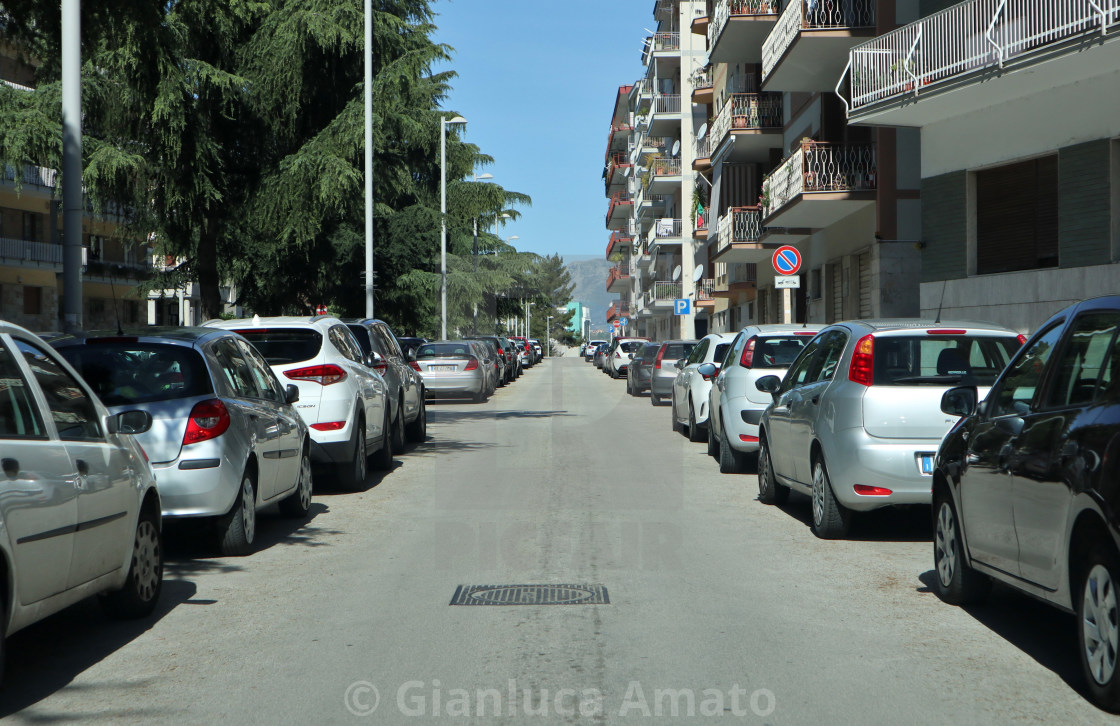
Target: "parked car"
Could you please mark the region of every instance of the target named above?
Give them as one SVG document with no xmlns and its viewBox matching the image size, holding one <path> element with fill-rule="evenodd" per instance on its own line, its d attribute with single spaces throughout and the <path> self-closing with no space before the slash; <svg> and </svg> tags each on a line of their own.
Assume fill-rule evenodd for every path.
<svg viewBox="0 0 1120 726">
<path fill-rule="evenodd" d="M 663 399 L 672 397 L 673 389 L 673 384 L 679 369 L 674 366 L 677 361 L 687 358 L 700 341 L 694 340 L 671 340 L 661 343 L 653 362 L 650 378 L 650 394 L 651 405 L 657 406 L 662 404 Z"/>
<path fill-rule="evenodd" d="M 510 381 L 515 380 L 520 377 L 523 371 L 519 354 L 518 353 L 516 343 L 507 337 L 501 337 L 500 339 L 506 357 L 507 363 L 511 372 Z"/>
<path fill-rule="evenodd" d="M 625 338 L 617 338 L 613 341 L 605 354 L 604 371 L 614 379 L 618 379 L 627 373 L 633 353 L 637 352 L 649 340 L 646 338 L 629 337 Z"/>
<path fill-rule="evenodd" d="M 582 351 L 586 362 L 594 362 L 594 356 L 596 351 L 600 345 L 606 345 L 608 341 L 596 340 L 591 340 Z"/>
<path fill-rule="evenodd" d="M 712 383 L 712 374 L 705 375 L 698 370 L 701 365 L 722 359 L 734 338 L 732 334 L 714 333 L 702 337 L 686 359 L 677 361 L 674 365 L 677 371 L 671 392 L 672 410 L 672 426 L 674 431 L 685 430 L 692 442 L 706 441 L 706 429 L 708 417 L 708 393 Z"/>
<path fill-rule="evenodd" d="M 312 462 L 336 466 L 343 487 L 352 490 L 360 489 L 365 483 L 371 448 L 374 469 L 388 471 L 392 466 L 392 421 L 387 387 L 381 375 L 372 368 L 373 358 L 364 356 L 351 330 L 338 318 L 323 315 L 312 317 L 276 317 L 207 321 L 204 326 L 233 330 L 245 337 L 261 354 L 281 381 L 294 383 L 300 391 L 296 409 L 310 428 Z"/>
<path fill-rule="evenodd" d="M 499 386 L 512 382 L 516 378 L 517 372 L 512 351 L 512 344 L 505 338 L 501 336 L 471 336 L 466 339 L 492 341 L 493 349 L 496 355 L 500 359 Z"/>
<path fill-rule="evenodd" d="M 504 386 L 508 380 L 508 366 L 506 357 L 502 351 L 499 338 L 495 336 L 488 336 L 484 337 L 471 337 L 465 339 L 479 342 L 486 346 L 489 358 L 492 363 L 494 379 L 494 387 L 491 392 L 498 387 Z"/>
<path fill-rule="evenodd" d="M 358 343 L 364 355 L 373 355 L 373 367 L 382 377 L 387 385 L 392 419 L 391 429 L 396 437 L 393 441 L 393 451 L 403 451 L 406 437 L 411 442 L 422 442 L 426 440 L 426 423 L 427 419 L 423 379 L 419 372 L 413 369 L 388 324 L 377 319 L 345 320 Z"/>
<path fill-rule="evenodd" d="M 965 382 L 986 392 L 1021 343 L 1016 331 L 989 323 L 916 320 L 857 321 L 841 322 L 825 328 L 805 347 L 782 379 L 771 374 L 756 381 L 757 389 L 773 394 L 773 401 L 761 418 L 759 438 L 759 499 L 765 503 L 781 502 L 792 487 L 812 497 L 812 530 L 821 538 L 843 537 L 848 531 L 852 513 L 894 505 L 929 505 L 935 452 L 954 421 L 940 410 L 943 391 Z"/>
<path fill-rule="evenodd" d="M 539 340 L 535 339 L 530 339 L 529 342 L 532 346 L 534 358 L 534 363 L 539 363 L 543 358 L 543 348 Z M 581 355 L 582 353 L 582 347 L 581 349 Z"/>
<path fill-rule="evenodd" d="M 793 325 L 769 324 L 748 326 L 739 332 L 722 360 L 704 364 L 697 371 L 702 375 L 709 375 L 714 380 L 709 392 L 708 454 L 718 457 L 721 473 L 734 473 L 743 469 L 746 457 L 758 451 L 758 427 L 762 414 L 772 401 L 771 395 L 756 389 L 755 382 L 764 375 L 782 376 L 806 344 L 822 329 L 822 325 Z"/>
<path fill-rule="evenodd" d="M 424 378 L 426 387 L 433 395 L 462 394 L 470 395 L 476 403 L 484 402 L 488 396 L 488 382 L 484 364 L 480 357 L 476 341 L 464 340 L 453 341 L 446 340 L 429 342 L 422 345 L 416 350 L 416 361 Z"/>
<path fill-rule="evenodd" d="M 609 346 L 609 343 L 599 343 L 595 348 L 593 354 L 593 362 L 596 368 L 603 369 L 605 361 L 605 354 Z"/>
<path fill-rule="evenodd" d="M 1101 708 L 1120 712 L 1120 631 L 1117 627 L 1117 588 L 1120 584 L 1120 475 L 1120 337 L 1120 295 L 1077 302 L 1051 317 L 1027 342 L 995 382 L 985 400 L 982 387 L 973 383 L 947 391 L 941 398 L 941 411 L 957 420 L 938 449 L 932 480 L 935 584 L 938 594 L 949 603 L 966 604 L 987 593 L 992 579 L 1076 615 L 1077 648 L 1089 695 Z"/>
<path fill-rule="evenodd" d="M 51 344 L 80 373 L 113 415 L 129 410 L 144 410 L 153 417 L 153 429 L 135 436 L 147 454 L 160 487 L 163 518 L 190 519 L 216 535 L 216 543 L 224 555 L 246 555 L 252 551 L 256 532 L 256 512 L 277 502 L 283 515 L 298 518 L 307 517 L 313 490 L 308 427 L 294 407 L 300 392 L 294 384 L 282 385 L 264 359 L 248 341 L 232 331 L 209 328 L 156 328 L 103 332 L 61 337 Z"/>
<path fill-rule="evenodd" d="M 661 347 L 661 343 L 647 342 L 632 356 L 627 375 L 627 393 L 632 396 L 636 396 L 648 389 L 650 385 L 650 379 L 657 353 Z"/>
<path fill-rule="evenodd" d="M 418 346 L 428 341 L 426 338 L 418 337 L 397 337 L 398 344 L 406 358 L 410 358 L 412 354 Z"/>
<path fill-rule="evenodd" d="M 156 482 L 143 450 L 133 436 L 148 431 L 153 421 L 146 411 L 130 410 L 111 415 L 85 381 L 43 340 L 19 326 L 0 322 L 0 379 L 4 384 L 0 402 L 0 439 L 3 443 L 3 477 L 0 481 L 0 552 L 4 577 L 0 600 L 0 656 L 5 652 L 4 641 L 10 635 L 96 593 L 111 615 L 142 618 L 154 610 L 162 589 L 163 563 L 161 505 Z"/>
</svg>

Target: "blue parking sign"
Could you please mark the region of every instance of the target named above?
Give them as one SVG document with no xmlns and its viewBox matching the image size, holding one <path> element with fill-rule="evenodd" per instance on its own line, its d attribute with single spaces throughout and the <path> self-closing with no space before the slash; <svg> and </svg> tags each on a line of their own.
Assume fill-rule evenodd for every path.
<svg viewBox="0 0 1120 726">
<path fill-rule="evenodd" d="M 624 317 L 623 316 L 620 320 L 621 325 L 623 326 L 627 326 L 628 324 L 628 318 Z"/>
<path fill-rule="evenodd" d="M 674 315 L 686 315 L 690 314 L 690 299 L 674 299 Z"/>
</svg>

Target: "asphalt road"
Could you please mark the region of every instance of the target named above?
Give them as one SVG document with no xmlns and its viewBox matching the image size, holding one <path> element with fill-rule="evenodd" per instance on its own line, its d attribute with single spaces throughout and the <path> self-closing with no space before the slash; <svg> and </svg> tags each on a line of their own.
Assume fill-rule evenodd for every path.
<svg viewBox="0 0 1120 726">
<path fill-rule="evenodd" d="M 717 720 L 773 724 L 1117 723 L 1081 697 L 1073 618 L 997 587 L 988 603 L 967 609 L 946 606 L 932 592 L 930 526 L 921 512 L 886 512 L 859 521 L 851 541 L 821 542 L 809 533 L 807 500 L 794 495 L 783 509 L 760 505 L 754 475 L 722 476 L 703 448 L 670 430 L 668 409 L 626 396 L 624 387 L 573 356 L 545 361 L 483 405 L 445 401 L 430 406 L 429 441 L 397 457 L 396 469 L 359 495 L 331 492 L 320 475 L 311 520 L 301 525 L 270 515 L 257 519 L 263 549 L 248 558 L 216 558 L 181 529 L 169 533 L 167 578 L 158 616 L 143 624 L 107 621 L 94 602 L 83 603 L 11 638 L 1 713 L 13 723 L 412 723 L 419 719 L 476 723 L 679 723 Z M 450 606 L 460 585 L 601 584 L 610 604 Z"/>
</svg>

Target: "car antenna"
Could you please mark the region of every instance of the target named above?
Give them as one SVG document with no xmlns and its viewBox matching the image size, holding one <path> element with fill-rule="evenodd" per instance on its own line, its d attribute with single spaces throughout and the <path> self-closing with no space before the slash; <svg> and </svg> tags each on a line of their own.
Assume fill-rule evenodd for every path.
<svg viewBox="0 0 1120 726">
<path fill-rule="evenodd" d="M 116 334 L 119 336 L 123 336 L 123 331 L 120 320 L 119 309 L 117 298 L 115 291 L 114 277 L 110 271 L 109 276 L 111 287 L 111 291 L 113 296 L 114 310 L 117 326 Z"/>
<path fill-rule="evenodd" d="M 947 285 L 947 279 L 943 283 L 943 288 L 936 317 L 934 324 L 941 324 L 941 313 L 944 300 L 945 293 Z"/>
</svg>

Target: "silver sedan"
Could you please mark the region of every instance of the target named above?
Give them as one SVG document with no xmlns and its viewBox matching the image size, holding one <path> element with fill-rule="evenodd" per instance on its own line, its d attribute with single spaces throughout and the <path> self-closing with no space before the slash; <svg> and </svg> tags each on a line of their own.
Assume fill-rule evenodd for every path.
<svg viewBox="0 0 1120 726">
<path fill-rule="evenodd" d="M 456 341 L 444 340 L 422 344 L 416 351 L 415 361 L 423 377 L 426 390 L 435 396 L 453 394 L 471 396 L 474 401 L 479 403 L 485 401 L 489 392 L 486 370 L 473 341 L 460 340 Z"/>
</svg>

